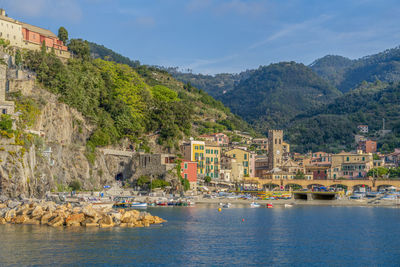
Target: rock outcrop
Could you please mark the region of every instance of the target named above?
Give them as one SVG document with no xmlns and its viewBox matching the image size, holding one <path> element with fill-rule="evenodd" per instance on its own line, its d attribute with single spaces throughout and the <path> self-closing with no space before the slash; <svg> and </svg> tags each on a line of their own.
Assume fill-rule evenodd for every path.
<svg viewBox="0 0 400 267">
<path fill-rule="evenodd" d="M 15 224 L 45 225 L 55 227 L 72 227 L 77 226 L 106 228 L 119 226 L 122 227 L 148 227 L 153 224 L 160 224 L 166 221 L 157 216 L 153 216 L 146 212 L 140 212 L 136 210 L 129 210 L 121 209 L 117 211 L 110 208 L 96 208 L 90 204 L 79 205 L 77 204 L 71 205 L 70 203 L 58 205 L 56 203 L 43 201 L 26 203 L 24 202 L 7 201 L 0 204 L 0 224 L 7 224 L 5 223 Z"/>
</svg>

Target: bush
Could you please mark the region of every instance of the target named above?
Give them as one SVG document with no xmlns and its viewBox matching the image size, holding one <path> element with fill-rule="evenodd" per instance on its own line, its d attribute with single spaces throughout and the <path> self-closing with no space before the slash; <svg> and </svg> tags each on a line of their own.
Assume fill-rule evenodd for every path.
<svg viewBox="0 0 400 267">
<path fill-rule="evenodd" d="M 2 114 L 0 120 L 0 130 L 4 131 L 8 133 L 12 133 L 13 132 L 12 128 L 13 124 L 13 120 L 12 120 L 10 115 L 4 114 Z"/>
<path fill-rule="evenodd" d="M 81 182 L 79 180 L 76 180 L 72 181 L 69 185 L 69 186 L 73 191 L 77 191 L 81 190 Z"/>
</svg>

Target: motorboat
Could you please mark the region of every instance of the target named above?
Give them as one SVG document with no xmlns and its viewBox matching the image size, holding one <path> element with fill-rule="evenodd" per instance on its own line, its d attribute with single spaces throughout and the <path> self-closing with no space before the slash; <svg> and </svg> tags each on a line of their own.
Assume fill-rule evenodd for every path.
<svg viewBox="0 0 400 267">
<path fill-rule="evenodd" d="M 231 207 L 231 203 L 227 203 L 223 205 L 223 208 L 230 208 Z"/>
<path fill-rule="evenodd" d="M 261 205 L 259 203 L 253 202 L 250 204 L 251 209 L 252 208 L 259 208 Z"/>
<path fill-rule="evenodd" d="M 291 204 L 284 204 L 284 207 L 287 208 L 293 207 L 293 205 Z"/>
<path fill-rule="evenodd" d="M 266 208 L 273 208 L 273 205 L 270 203 L 269 202 L 266 206 L 268 207 Z"/>
<path fill-rule="evenodd" d="M 130 205 L 130 207 L 135 208 L 147 208 L 147 203 L 141 202 L 132 202 Z"/>
</svg>

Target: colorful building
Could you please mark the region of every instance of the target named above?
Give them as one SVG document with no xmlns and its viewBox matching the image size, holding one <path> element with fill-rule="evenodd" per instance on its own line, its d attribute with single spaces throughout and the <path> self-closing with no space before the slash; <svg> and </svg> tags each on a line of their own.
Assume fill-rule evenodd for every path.
<svg viewBox="0 0 400 267">
<path fill-rule="evenodd" d="M 36 50 L 40 50 L 44 42 L 46 47 L 49 52 L 54 49 L 55 54 L 62 58 L 69 58 L 70 54 L 67 48 L 63 43 L 54 33 L 49 30 L 25 23 L 11 18 L 7 16 L 4 9 L 0 9 L 0 38 L 10 41 L 10 46 L 22 49 Z"/>
<path fill-rule="evenodd" d="M 359 141 L 358 146 L 358 150 L 360 150 L 364 152 L 365 153 L 375 153 L 377 150 L 377 143 L 376 141 L 368 140 L 361 140 L 363 141 Z"/>
<path fill-rule="evenodd" d="M 183 153 L 184 157 L 184 159 L 190 161 L 197 162 L 197 173 L 201 175 L 205 175 L 205 142 L 203 141 L 197 141 L 191 140 L 191 141 L 187 143 L 182 145 L 181 149 Z"/>
<path fill-rule="evenodd" d="M 329 174 L 328 179 L 336 179 L 340 178 L 351 179 L 360 179 L 365 178 L 368 171 L 373 168 L 373 153 L 363 153 L 361 150 L 356 153 L 342 152 L 338 154 L 332 154 L 332 165 L 330 170 L 328 174 Z"/>
<path fill-rule="evenodd" d="M 250 152 L 242 149 L 235 148 L 231 150 L 230 150 L 225 153 L 226 155 L 236 159 L 237 162 L 243 165 L 243 176 L 246 177 L 250 176 L 250 163 L 249 165 L 250 157 Z"/>
<path fill-rule="evenodd" d="M 188 179 L 189 183 L 190 183 L 190 187 L 192 190 L 196 190 L 197 188 L 197 162 L 195 162 L 187 160 L 182 160 L 181 165 L 181 174 L 183 179 Z"/>
<path fill-rule="evenodd" d="M 221 147 L 217 145 L 216 146 L 212 145 L 207 145 L 206 143 L 205 150 L 205 175 L 210 177 L 213 178 L 220 178 L 220 173 L 219 175 L 220 167 L 221 151 Z"/>
<path fill-rule="evenodd" d="M 214 133 L 216 134 L 208 135 L 203 135 L 199 136 L 199 138 L 209 142 L 211 142 L 219 146 L 228 146 L 229 142 L 229 138 L 226 134 L 222 133 Z"/>
</svg>

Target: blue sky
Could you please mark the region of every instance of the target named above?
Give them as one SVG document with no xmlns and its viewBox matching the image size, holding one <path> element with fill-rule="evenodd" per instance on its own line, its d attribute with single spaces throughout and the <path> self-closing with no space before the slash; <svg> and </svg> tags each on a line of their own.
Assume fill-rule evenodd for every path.
<svg viewBox="0 0 400 267">
<path fill-rule="evenodd" d="M 58 32 L 58 26 L 66 26 L 71 38 L 81 38 L 101 44 L 133 59 L 139 60 L 145 64 L 189 68 L 196 72 L 211 74 L 226 72 L 237 72 L 280 61 L 294 61 L 309 64 L 316 59 L 328 54 L 336 54 L 355 58 L 379 52 L 400 45 L 400 0 L 345 0 L 341 1 L 329 0 L 0 0 L 0 5 L 7 10 L 8 16 Z"/>
</svg>

